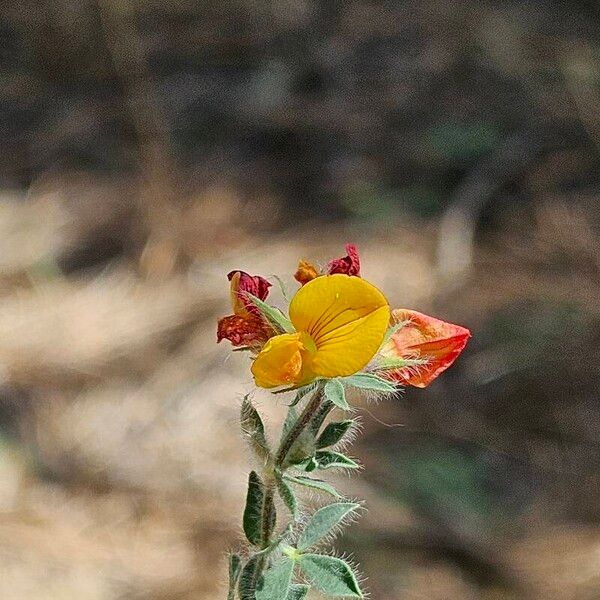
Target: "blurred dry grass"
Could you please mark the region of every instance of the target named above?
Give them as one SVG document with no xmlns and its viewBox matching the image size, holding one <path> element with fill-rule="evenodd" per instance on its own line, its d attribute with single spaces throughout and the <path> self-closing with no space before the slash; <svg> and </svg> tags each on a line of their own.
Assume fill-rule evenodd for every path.
<svg viewBox="0 0 600 600">
<path fill-rule="evenodd" d="M 90 239 L 96 225 L 69 206 L 68 195 L 56 192 L 3 203 L 0 218 L 0 237 L 6 245 L 1 272 L 0 355 L 2 366 L 2 419 L 6 430 L 0 459 L 0 594 L 3 598 L 160 599 L 220 597 L 224 552 L 240 534 L 228 515 L 240 513 L 247 459 L 237 434 L 236 415 L 241 392 L 251 387 L 244 359 L 214 344 L 215 319 L 228 310 L 224 273 L 237 265 L 257 272 L 291 274 L 298 256 L 328 257 L 339 251 L 342 239 L 355 239 L 361 248 L 367 276 L 385 289 L 393 302 L 435 311 L 480 329 L 488 316 L 517 301 L 572 302 L 598 323 L 598 237 L 584 209 L 558 204 L 541 206 L 533 235 L 527 241 L 515 231 L 477 252 L 478 260 L 463 287 L 446 293 L 435 265 L 436 227 L 403 221 L 381 230 L 328 226 L 326 243 L 319 232 L 290 232 L 258 242 L 245 239 L 219 255 L 201 243 L 190 250 L 186 267 L 157 278 L 140 267 L 144 248 L 87 270 L 64 271 L 65 258 Z M 367 496 L 372 509 L 356 535 L 377 540 L 375 553 L 365 550 L 365 541 L 348 540 L 373 578 L 374 597 L 592 599 L 597 590 L 600 561 L 600 532 L 590 524 L 572 522 L 555 499 L 534 495 L 527 504 L 531 522 L 518 534 L 446 531 L 443 543 L 431 532 L 422 538 L 423 515 L 409 503 L 399 504 L 384 492 L 392 476 L 379 456 L 395 461 L 396 443 L 412 445 L 403 436 L 418 429 L 482 443 L 500 452 L 516 453 L 536 469 L 562 471 L 555 459 L 569 460 L 568 442 L 527 435 L 520 443 L 493 418 L 501 409 L 490 405 L 489 382 L 524 365 L 505 365 L 504 348 L 493 345 L 467 354 L 458 372 L 464 383 L 449 382 L 425 397 L 412 394 L 397 406 L 370 407 L 383 420 L 404 420 L 405 430 L 387 430 L 365 414 L 366 444 L 356 450 L 369 468 L 366 482 L 354 480 L 348 488 Z M 564 434 L 588 432 L 576 444 L 597 444 L 597 413 L 581 400 L 555 415 Z M 479 584 L 452 559 L 453 544 L 501 571 Z M 571 474 L 582 485 L 598 484 L 594 451 Z M 280 419 L 284 407 L 263 394 L 257 399 L 271 419 Z M 186 208 L 185 225 L 190 231 L 206 231 L 205 215 L 200 210 L 195 224 Z M 211 214 L 214 229 L 230 226 L 229 211 Z M 461 389 L 468 390 L 473 404 L 450 409 Z M 563 340 L 566 361 L 593 359 L 575 356 L 573 340 Z M 390 564 L 402 559 L 405 563 L 398 578 Z M 493 414 L 477 414 L 476 406 L 489 406 Z M 566 259 L 582 269 L 559 269 Z M 597 496 L 587 486 L 592 512 Z M 569 492 L 561 482 L 558 493 Z"/>
<path fill-rule="evenodd" d="M 371 511 L 339 544 L 354 553 L 369 577 L 373 599 L 590 600 L 600 599 L 600 408 L 600 226 L 598 162 L 599 7 L 588 1 L 544 0 L 535 3 L 423 2 L 191 2 L 43 0 L 35 3 L 7 0 L 0 8 L 0 111 L 0 577 L 0 597 L 10 600 L 216 600 L 223 597 L 225 551 L 236 543 L 249 459 L 236 432 L 240 395 L 252 388 L 245 358 L 214 344 L 216 319 L 228 312 L 225 274 L 234 267 L 290 280 L 299 256 L 326 261 L 351 240 L 359 245 L 366 275 L 388 293 L 390 301 L 469 325 L 475 337 L 456 367 L 427 391 L 408 390 L 401 398 L 363 412 L 365 434 L 355 451 L 368 470 L 340 486 L 366 499 Z M 270 422 L 279 422 L 285 406 L 264 393 L 255 397 Z"/>
</svg>

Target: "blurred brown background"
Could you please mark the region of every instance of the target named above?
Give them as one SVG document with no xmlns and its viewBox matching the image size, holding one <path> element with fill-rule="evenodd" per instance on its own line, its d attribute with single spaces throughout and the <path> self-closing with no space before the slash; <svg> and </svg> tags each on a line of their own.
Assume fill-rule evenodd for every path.
<svg viewBox="0 0 600 600">
<path fill-rule="evenodd" d="M 252 388 L 246 358 L 215 344 L 215 319 L 229 313 L 226 273 L 234 267 L 290 280 L 299 257 L 325 261 L 341 254 L 346 240 L 359 244 L 365 276 L 385 290 L 393 305 L 414 308 L 471 327 L 475 337 L 455 367 L 425 391 L 408 389 L 401 398 L 363 411 L 364 435 L 353 450 L 367 470 L 340 485 L 349 493 L 366 498 L 370 511 L 336 545 L 360 562 L 376 600 L 596 600 L 600 598 L 600 203 L 600 7 L 595 1 L 318 1 L 3 0 L 0 11 L 0 598 L 11 600 L 223 600 L 225 551 L 236 545 L 249 460 L 236 431 L 240 394 Z M 275 428 L 284 404 L 265 393 L 255 398 Z"/>
</svg>

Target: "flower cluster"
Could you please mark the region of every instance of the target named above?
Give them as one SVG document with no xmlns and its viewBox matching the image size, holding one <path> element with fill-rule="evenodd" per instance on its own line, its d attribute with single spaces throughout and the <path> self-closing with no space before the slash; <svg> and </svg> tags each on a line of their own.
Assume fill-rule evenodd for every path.
<svg viewBox="0 0 600 600">
<path fill-rule="evenodd" d="M 331 261 L 322 269 L 302 259 L 294 276 L 299 285 L 286 314 L 266 303 L 271 285 L 266 279 L 239 271 L 229 273 L 233 314 L 219 320 L 217 336 L 250 353 L 253 359 L 251 370 L 257 386 L 277 391 L 296 390 L 295 397 L 289 406 L 278 444 L 273 447 L 260 416 L 248 394 L 241 403 L 240 428 L 258 462 L 259 468 L 250 472 L 242 526 L 248 543 L 243 553 L 229 554 L 229 600 L 304 600 L 312 588 L 331 598 L 365 598 L 354 566 L 344 559 L 324 553 L 320 546 L 356 515 L 362 505 L 345 499 L 330 483 L 312 475 L 334 469 L 349 472 L 361 466 L 344 452 L 357 426 L 356 419 L 333 420 L 328 417 L 336 408 L 349 412 L 345 389 L 354 388 L 392 394 L 400 384 L 424 387 L 454 362 L 470 338 L 469 330 L 408 309 L 391 310 L 384 294 L 360 275 L 360 261 L 356 246 L 347 245 L 346 256 Z M 302 507 L 302 489 L 335 497 L 335 501 L 310 514 Z M 275 500 L 279 497 L 291 519 L 286 526 L 276 519 L 281 507 Z"/>
<path fill-rule="evenodd" d="M 383 293 L 360 276 L 360 260 L 356 246 L 348 244 L 346 248 L 347 256 L 330 261 L 324 270 L 302 259 L 294 276 L 301 286 L 291 300 L 288 316 L 265 304 L 271 285 L 266 279 L 239 271 L 229 273 L 233 314 L 218 321 L 217 340 L 228 339 L 234 346 L 248 349 L 255 355 L 251 369 L 257 386 L 270 389 L 295 389 L 320 379 L 346 377 L 362 373 L 372 374 L 397 384 L 425 387 L 454 362 L 464 348 L 470 336 L 468 329 L 407 309 L 391 309 Z"/>
</svg>

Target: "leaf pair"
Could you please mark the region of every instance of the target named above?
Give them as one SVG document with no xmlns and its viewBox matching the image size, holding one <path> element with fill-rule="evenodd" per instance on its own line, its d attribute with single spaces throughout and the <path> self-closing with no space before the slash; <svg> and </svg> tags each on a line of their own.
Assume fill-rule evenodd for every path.
<svg viewBox="0 0 600 600">
<path fill-rule="evenodd" d="M 255 596 L 256 600 L 304 600 L 309 590 L 309 586 L 304 584 L 291 584 L 294 564 L 298 566 L 308 580 L 321 592 L 331 597 L 362 598 L 364 597 L 359 585 L 350 565 L 341 559 L 331 556 L 315 554 L 303 554 L 295 561 L 286 557 L 276 563 L 265 572 L 263 579 L 257 588 Z M 243 595 L 241 600 L 247 600 Z"/>
<path fill-rule="evenodd" d="M 306 552 L 335 532 L 348 515 L 358 508 L 358 504 L 347 502 L 341 502 L 328 505 L 318 510 L 310 519 L 298 538 L 296 547 L 283 548 L 285 556 L 266 571 L 262 580 L 258 585 L 256 593 L 256 600 L 300 600 L 305 597 L 308 591 L 308 586 L 300 584 L 291 584 L 295 565 L 297 565 L 304 575 L 319 591 L 332 597 L 342 597 L 363 598 L 357 579 L 350 566 L 344 560 L 330 556 Z"/>
</svg>

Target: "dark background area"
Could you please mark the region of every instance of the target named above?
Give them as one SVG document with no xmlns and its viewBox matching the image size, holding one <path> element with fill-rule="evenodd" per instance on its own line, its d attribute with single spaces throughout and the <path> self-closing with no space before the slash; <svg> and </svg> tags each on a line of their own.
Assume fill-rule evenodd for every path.
<svg viewBox="0 0 600 600">
<path fill-rule="evenodd" d="M 600 110 L 600 9 L 596 2 L 352 1 L 223 2 L 128 0 L 5 2 L 0 5 L 0 560 L 0 597 L 12 599 L 160 599 L 223 598 L 224 552 L 236 544 L 248 462 L 234 429 L 240 394 L 251 387 L 245 360 L 214 344 L 215 319 L 229 312 L 225 274 L 233 268 L 282 277 L 289 287 L 299 257 L 327 262 L 353 240 L 362 252 L 364 275 L 385 290 L 393 305 L 417 309 L 470 327 L 474 336 L 463 358 L 427 390 L 408 390 L 394 402 L 363 407 L 364 435 L 353 450 L 367 469 L 344 484 L 348 493 L 366 498 L 370 511 L 336 546 L 353 554 L 367 575 L 373 598 L 594 600 L 600 597 L 600 294 Z M 258 400 L 274 431 L 285 407 L 264 393 Z"/>
</svg>

